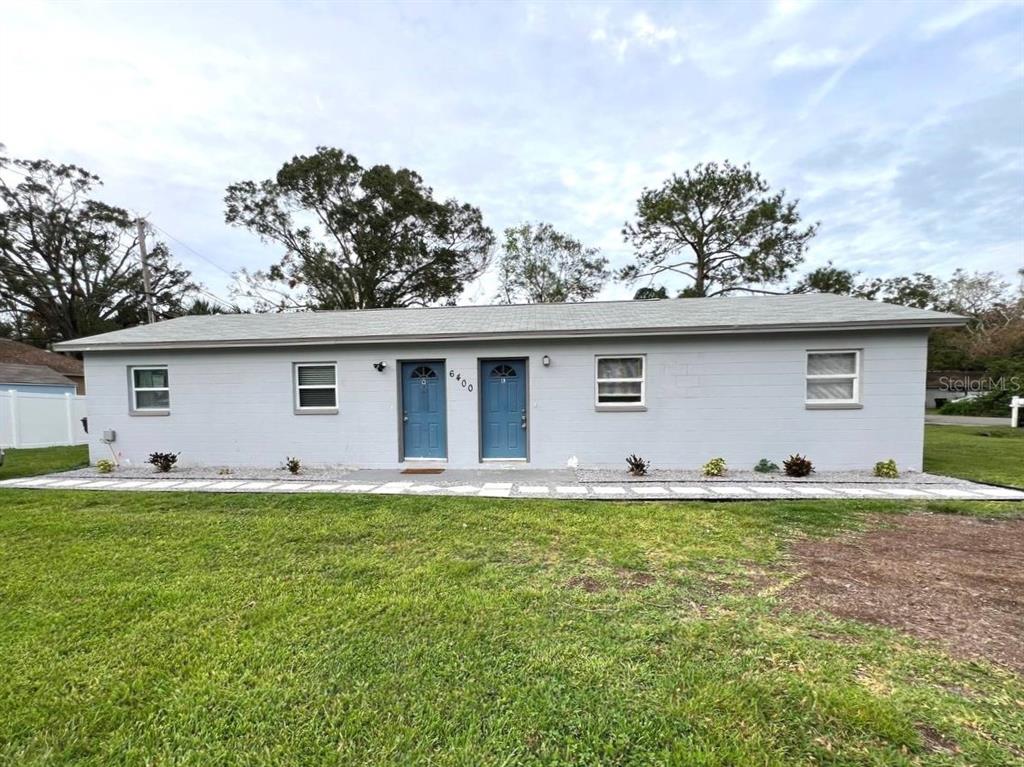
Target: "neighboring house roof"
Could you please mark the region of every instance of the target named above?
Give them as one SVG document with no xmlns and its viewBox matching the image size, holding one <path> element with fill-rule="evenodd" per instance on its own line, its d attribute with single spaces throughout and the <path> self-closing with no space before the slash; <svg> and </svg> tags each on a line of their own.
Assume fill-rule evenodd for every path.
<svg viewBox="0 0 1024 767">
<path fill-rule="evenodd" d="M 0 339 L 0 363 L 11 363 L 21 365 L 27 365 L 44 366 L 68 376 L 79 377 L 84 377 L 84 367 L 82 361 L 74 358 L 42 349 L 9 339 Z"/>
<path fill-rule="evenodd" d="M 75 382 L 46 366 L 0 363 L 0 386 L 8 384 L 57 385 L 75 387 Z"/>
<path fill-rule="evenodd" d="M 977 390 L 990 390 L 992 381 L 985 371 L 943 370 L 928 370 L 926 378 L 926 388 L 946 389 L 969 386 Z"/>
<path fill-rule="evenodd" d="M 965 319 L 954 315 L 834 295 L 802 294 L 798 295 L 731 297 L 578 303 L 477 306 L 258 314 L 189 316 L 61 343 L 55 348 L 71 351 L 90 351 L 130 349 L 201 348 L 499 339 L 504 338 L 548 338 L 656 335 L 949 326 L 964 325 Z"/>
</svg>

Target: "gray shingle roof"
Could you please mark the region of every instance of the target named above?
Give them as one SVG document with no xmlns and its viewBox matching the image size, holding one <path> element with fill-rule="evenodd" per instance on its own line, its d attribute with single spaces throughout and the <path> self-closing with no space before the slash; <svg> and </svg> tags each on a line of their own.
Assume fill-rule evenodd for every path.
<svg viewBox="0 0 1024 767">
<path fill-rule="evenodd" d="M 399 341 L 462 340 L 532 337 L 591 337 L 811 330 L 818 329 L 892 327 L 927 327 L 964 324 L 963 318 L 948 314 L 826 294 L 548 304 L 452 307 L 237 315 L 190 316 L 57 344 L 55 348 L 66 351 L 92 351 L 115 349 L 263 346 L 306 344 L 382 343 Z"/>
<path fill-rule="evenodd" d="M 0 363 L 0 387 L 5 384 L 60 385 L 74 387 L 75 383 L 70 379 L 48 367 L 36 365 L 27 365 L 4 363 Z"/>
</svg>

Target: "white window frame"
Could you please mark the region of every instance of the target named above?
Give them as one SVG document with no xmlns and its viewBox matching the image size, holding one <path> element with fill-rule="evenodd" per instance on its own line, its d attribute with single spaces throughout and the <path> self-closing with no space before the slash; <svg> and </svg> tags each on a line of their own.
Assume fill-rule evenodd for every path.
<svg viewBox="0 0 1024 767">
<path fill-rule="evenodd" d="M 336 361 L 320 361 L 318 362 L 311 362 L 293 363 L 294 410 L 298 414 L 333 414 L 338 412 L 339 395 L 338 388 L 338 367 Z M 332 367 L 334 371 L 334 386 L 320 385 L 299 385 L 299 370 L 306 367 Z M 333 389 L 335 402 L 334 406 L 301 406 L 300 391 L 306 389 Z"/>
<path fill-rule="evenodd" d="M 599 410 L 616 410 L 620 411 L 646 409 L 646 382 L 647 366 L 645 354 L 605 354 L 595 356 L 594 379 L 594 398 L 595 408 Z M 634 377 L 624 378 L 599 378 L 600 361 L 606 359 L 641 359 L 642 375 L 638 378 Z M 640 402 L 623 402 L 601 401 L 599 383 L 628 383 L 640 382 Z"/>
<path fill-rule="evenodd" d="M 806 351 L 805 364 L 805 380 L 804 384 L 805 404 L 815 406 L 830 406 L 859 405 L 861 390 L 861 349 L 814 349 Z M 824 354 L 854 354 L 854 373 L 828 374 L 813 374 L 809 372 L 811 355 L 823 355 Z M 852 380 L 852 399 L 810 399 L 807 395 L 807 383 L 814 381 L 830 381 L 843 381 Z"/>
<path fill-rule="evenodd" d="M 131 414 L 148 415 L 153 414 L 162 415 L 170 413 L 170 395 L 169 374 L 168 365 L 133 365 L 128 367 L 128 378 L 130 393 L 130 410 Z M 134 374 L 137 370 L 143 371 L 154 370 L 168 371 L 167 379 L 168 385 L 164 387 L 140 387 L 136 386 Z M 168 407 L 142 407 L 138 406 L 137 393 L 145 391 L 166 391 L 168 396 Z"/>
</svg>

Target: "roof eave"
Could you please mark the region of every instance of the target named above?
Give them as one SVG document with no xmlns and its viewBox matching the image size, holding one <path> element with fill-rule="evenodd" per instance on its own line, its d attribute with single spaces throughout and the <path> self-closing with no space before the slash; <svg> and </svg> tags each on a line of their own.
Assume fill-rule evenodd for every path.
<svg viewBox="0 0 1024 767">
<path fill-rule="evenodd" d="M 86 339 L 61 342 L 53 347 L 64 351 L 88 352 L 161 350 L 174 349 L 213 349 L 299 346 L 374 345 L 418 342 L 432 343 L 519 340 L 545 340 L 649 336 L 712 335 L 787 332 L 814 332 L 870 330 L 928 329 L 938 327 L 958 327 L 967 324 L 965 318 L 951 316 L 928 319 L 866 321 L 847 323 L 797 323 L 766 325 L 737 325 L 690 327 L 604 329 L 600 330 L 520 331 L 509 333 L 422 334 L 328 337 L 317 338 L 299 337 L 195 341 L 172 341 L 100 343 L 88 343 Z"/>
</svg>

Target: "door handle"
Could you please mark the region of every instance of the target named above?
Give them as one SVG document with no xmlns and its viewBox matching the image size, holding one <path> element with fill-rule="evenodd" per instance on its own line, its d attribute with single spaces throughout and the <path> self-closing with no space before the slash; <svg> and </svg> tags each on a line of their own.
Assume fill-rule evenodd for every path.
<svg viewBox="0 0 1024 767">
<path fill-rule="evenodd" d="M 408 416 L 407 414 L 403 414 L 403 422 L 408 422 Z"/>
</svg>

